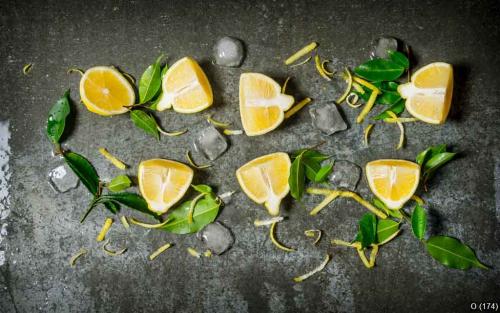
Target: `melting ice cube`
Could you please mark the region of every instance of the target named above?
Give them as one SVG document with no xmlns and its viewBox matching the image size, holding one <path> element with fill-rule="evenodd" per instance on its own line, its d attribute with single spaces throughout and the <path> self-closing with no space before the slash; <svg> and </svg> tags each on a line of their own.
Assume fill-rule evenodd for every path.
<svg viewBox="0 0 500 313">
<path fill-rule="evenodd" d="M 208 159 L 212 161 L 216 159 L 226 151 L 228 147 L 227 139 L 213 126 L 211 125 L 201 130 L 198 136 L 194 141 L 194 146 L 196 150 L 202 154 Z"/>
<path fill-rule="evenodd" d="M 63 164 L 56 167 L 49 171 L 48 175 L 48 179 L 50 184 L 55 191 L 62 193 L 66 192 L 77 187 L 79 180 L 77 176 L 70 169 L 67 164 Z"/>
<path fill-rule="evenodd" d="M 245 51 L 243 43 L 239 39 L 227 36 L 219 39 L 213 48 L 213 52 L 216 64 L 223 66 L 232 67 L 239 67 L 241 64 L 245 56 Z"/>
<path fill-rule="evenodd" d="M 231 248 L 234 242 L 234 238 L 232 232 L 226 227 L 219 222 L 215 222 L 207 225 L 199 232 L 198 231 L 197 237 L 205 243 L 206 247 L 214 253 L 219 255 Z"/>
<path fill-rule="evenodd" d="M 388 50 L 398 51 L 398 41 L 396 38 L 392 37 L 380 37 L 373 42 L 372 51 L 371 49 L 370 56 L 372 58 L 387 58 L 388 56 Z"/>
<path fill-rule="evenodd" d="M 343 160 L 335 160 L 333 170 L 329 179 L 332 184 L 337 188 L 344 188 L 350 190 L 355 190 L 360 179 L 361 173 L 361 168 L 357 165 L 349 161 Z"/>
<path fill-rule="evenodd" d="M 309 112 L 311 116 L 313 126 L 314 126 L 325 134 L 330 135 L 347 129 L 347 125 L 344 120 L 334 103 L 326 103 L 324 104 L 319 104 L 310 108 Z"/>
</svg>

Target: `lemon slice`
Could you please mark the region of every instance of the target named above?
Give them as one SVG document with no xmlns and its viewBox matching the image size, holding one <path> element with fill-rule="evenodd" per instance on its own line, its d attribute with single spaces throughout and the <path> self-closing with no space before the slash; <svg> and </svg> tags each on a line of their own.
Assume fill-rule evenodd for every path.
<svg viewBox="0 0 500 313">
<path fill-rule="evenodd" d="M 289 190 L 288 180 L 290 171 L 291 162 L 289 156 L 285 153 L 279 152 L 259 157 L 247 163 L 239 168 L 236 172 L 237 179 L 241 187 L 248 197 L 257 203 L 265 205 L 269 213 L 275 216 L 279 214 L 280 203 L 283 198 L 288 194 Z"/>
<path fill-rule="evenodd" d="M 281 89 L 279 84 L 269 77 L 258 73 L 245 73 L 240 76 L 239 94 L 240 112 L 242 122 L 246 135 L 251 136 L 261 135 L 271 131 L 278 127 L 284 121 L 284 111 L 288 110 L 294 104 L 294 97 L 281 93 Z"/>
<path fill-rule="evenodd" d="M 139 164 L 138 175 L 139 188 L 141 193 L 147 202 L 151 211 L 160 214 L 164 213 L 177 202 L 181 199 L 188 189 L 191 183 L 193 176 L 193 169 L 184 164 L 174 161 L 162 159 L 153 159 L 144 161 Z"/>
<path fill-rule="evenodd" d="M 384 202 L 389 209 L 399 209 L 412 197 L 418 187 L 420 175 L 420 167 L 415 163 L 404 160 L 383 159 L 370 162 L 366 165 L 366 175 L 370 189 L 376 196 Z"/>
<path fill-rule="evenodd" d="M 183 113 L 193 113 L 201 111 L 211 106 L 213 102 L 213 95 L 211 87 L 207 77 L 197 62 L 193 59 L 189 57 L 184 57 L 173 64 L 168 70 L 162 80 L 162 96 L 156 110 L 161 111 L 172 107 L 176 112 Z"/>
<path fill-rule="evenodd" d="M 134 89 L 121 73 L 112 67 L 98 66 L 87 70 L 82 77 L 80 83 L 80 96 L 82 101 L 89 111 L 98 114 L 106 116 L 121 114 L 127 112 L 127 106 L 132 106 L 135 102 L 135 96 Z"/>
<path fill-rule="evenodd" d="M 397 90 L 406 101 L 406 108 L 411 115 L 425 122 L 433 124 L 440 124 L 444 123 L 450 110 L 453 88 L 453 70 L 450 64 L 440 62 L 436 62 L 425 66 L 417 71 L 412 75 L 410 83 L 400 85 Z"/>
</svg>

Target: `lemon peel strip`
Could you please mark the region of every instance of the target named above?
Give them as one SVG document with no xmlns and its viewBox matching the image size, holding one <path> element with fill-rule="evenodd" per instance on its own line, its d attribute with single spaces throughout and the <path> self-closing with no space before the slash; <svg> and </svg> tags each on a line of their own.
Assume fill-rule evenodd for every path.
<svg viewBox="0 0 500 313">
<path fill-rule="evenodd" d="M 364 131 L 364 143 L 367 147 L 369 144 L 369 136 L 371 131 L 374 126 L 374 124 L 368 124 Z"/>
<path fill-rule="evenodd" d="M 340 104 L 346 99 L 350 92 L 352 88 L 353 84 L 353 78 L 348 68 L 346 67 L 344 72 L 346 73 L 347 78 L 346 80 L 348 85 L 347 86 L 345 91 L 344 92 L 336 101 L 337 104 Z"/>
<path fill-rule="evenodd" d="M 316 54 L 314 58 L 315 62 L 315 65 L 316 69 L 320 75 L 324 78 L 329 81 L 331 81 L 331 79 L 323 70 L 321 66 L 321 63 L 320 58 L 318 54 Z"/>
<path fill-rule="evenodd" d="M 353 83 L 352 87 L 358 92 L 361 94 L 364 94 L 365 92 L 365 91 L 362 87 L 361 85 L 356 82 L 353 82 Z"/>
<path fill-rule="evenodd" d="M 387 123 L 397 123 L 398 121 L 402 123 L 415 122 L 416 122 L 420 121 L 416 118 L 403 118 L 397 117 L 396 119 L 394 118 L 385 118 L 383 121 Z"/>
<path fill-rule="evenodd" d="M 190 155 L 190 151 L 188 149 L 185 155 L 188 162 L 193 168 L 198 169 L 204 169 L 214 166 L 211 164 L 201 165 L 197 165 L 193 160 Z"/>
<path fill-rule="evenodd" d="M 208 249 L 203 253 L 204 258 L 205 257 L 211 257 L 212 255 L 212 251 Z"/>
<path fill-rule="evenodd" d="M 103 225 L 101 230 L 96 239 L 97 242 L 100 242 L 104 240 L 107 233 L 112 225 L 114 221 L 112 218 L 106 218 L 104 225 Z"/>
<path fill-rule="evenodd" d="M 363 103 L 355 104 L 358 102 L 359 98 L 358 94 L 352 93 L 351 94 L 350 93 L 346 99 L 346 103 L 352 108 L 357 108 L 361 106 L 362 104 Z"/>
<path fill-rule="evenodd" d="M 231 124 L 232 123 L 227 123 L 223 122 L 213 119 L 211 115 L 209 113 L 206 118 L 207 122 L 214 125 L 214 126 L 222 128 L 226 128 L 230 126 Z"/>
<path fill-rule="evenodd" d="M 129 224 L 126 216 L 122 215 L 120 218 L 120 220 L 123 226 L 127 229 L 131 228 L 130 227 L 130 225 Z"/>
<path fill-rule="evenodd" d="M 207 194 L 203 193 L 200 193 L 202 194 L 197 195 L 191 202 L 187 216 L 187 220 L 188 224 L 192 224 L 193 222 L 193 216 L 194 210 L 198 201 Z"/>
<path fill-rule="evenodd" d="M 256 219 L 254 222 L 254 226 L 258 227 L 260 226 L 264 226 L 271 225 L 271 224 L 280 222 L 284 220 L 285 219 L 281 216 L 277 216 L 279 217 L 274 217 L 264 220 L 260 220 Z"/>
<path fill-rule="evenodd" d="M 201 257 L 201 254 L 193 248 L 189 247 L 188 246 L 187 251 L 190 255 L 194 257 L 199 258 Z"/>
<path fill-rule="evenodd" d="M 315 49 L 318 45 L 316 42 L 311 42 L 311 43 L 307 45 L 302 48 L 285 60 L 285 65 L 289 65 L 293 63 L 308 53 Z"/>
<path fill-rule="evenodd" d="M 357 123 L 361 123 L 369 112 L 370 112 L 374 105 L 377 97 L 379 94 L 379 93 L 378 89 L 372 91 L 368 100 L 363 109 L 358 116 L 356 120 Z"/>
<path fill-rule="evenodd" d="M 297 277 L 293 278 L 294 282 L 299 283 L 297 282 L 301 282 L 315 274 L 323 270 L 331 259 L 331 257 L 328 253 L 322 263 L 311 271 L 307 273 Z"/>
<path fill-rule="evenodd" d="M 107 151 L 106 148 L 101 147 L 101 148 L 98 149 L 101 154 L 102 155 L 116 167 L 122 170 L 125 170 L 127 167 L 127 165 L 117 158 Z"/>
<path fill-rule="evenodd" d="M 84 248 L 81 248 L 76 254 L 72 256 L 69 262 L 69 263 L 71 267 L 75 267 L 77 259 L 78 259 L 83 256 L 87 254 L 88 252 L 88 250 Z"/>
<path fill-rule="evenodd" d="M 287 85 L 290 79 L 291 79 L 290 75 L 289 77 L 287 77 L 281 89 L 281 93 L 283 93 L 284 94 L 286 90 Z"/>
<path fill-rule="evenodd" d="M 226 135 L 239 135 L 243 134 L 243 131 L 242 130 L 238 130 L 224 129 L 223 132 Z"/>
<path fill-rule="evenodd" d="M 296 64 L 291 65 L 290 68 L 296 67 L 302 65 L 303 65 L 309 62 L 312 58 L 312 56 L 309 56 L 309 57 L 300 62 Z"/>
<path fill-rule="evenodd" d="M 84 75 L 84 71 L 82 69 L 76 68 L 71 68 L 67 70 L 67 74 L 78 73 L 82 75 L 82 76 Z"/>
<path fill-rule="evenodd" d="M 110 244 L 110 240 L 108 238 L 104 244 L 103 243 L 102 249 L 105 253 L 111 256 L 118 256 L 126 252 L 127 250 L 127 248 L 125 248 L 115 251 L 108 248 L 106 247 Z"/>
<path fill-rule="evenodd" d="M 400 122 L 396 114 L 391 111 L 386 112 L 395 120 L 400 130 L 400 135 L 399 142 L 396 148 L 398 150 L 403 147 L 404 141 L 404 135 L 405 133 L 403 124 Z"/>
<path fill-rule="evenodd" d="M 132 217 L 130 219 L 130 223 L 134 224 L 135 225 L 140 226 L 144 228 L 152 229 L 156 229 L 160 228 L 164 226 L 169 222 L 171 221 L 171 218 L 167 218 L 164 222 L 156 224 L 151 224 L 142 222 L 137 220 Z"/>
<path fill-rule="evenodd" d="M 151 261 L 153 260 L 168 249 L 173 245 L 170 243 L 168 243 L 163 245 L 156 250 L 149 256 L 149 260 Z"/>
<path fill-rule="evenodd" d="M 412 195 L 411 199 L 418 203 L 420 205 L 425 205 L 425 201 L 420 197 L 416 195 Z"/>
<path fill-rule="evenodd" d="M 318 229 L 311 229 L 309 230 L 305 230 L 304 233 L 307 237 L 316 237 L 316 238 L 313 243 L 313 245 L 316 245 L 320 240 L 322 236 L 322 231 Z"/>
<path fill-rule="evenodd" d="M 158 125 L 157 126 L 157 130 L 162 134 L 170 137 L 179 136 L 189 131 L 187 130 L 189 129 L 180 130 L 178 131 L 168 132 L 164 130 Z"/>
<path fill-rule="evenodd" d="M 273 222 L 271 225 L 269 234 L 270 236 L 270 238 L 273 244 L 280 249 L 288 252 L 292 252 L 297 251 L 293 248 L 290 248 L 285 246 L 276 240 L 275 235 L 275 229 L 277 222 Z"/>
<path fill-rule="evenodd" d="M 326 66 L 326 64 L 331 62 L 331 60 L 323 60 L 321 63 L 321 67 L 324 73 L 330 76 L 333 76 L 335 72 L 329 71 L 327 70 L 325 64 Z"/>
<path fill-rule="evenodd" d="M 372 90 L 373 91 L 377 91 L 375 92 L 380 93 L 380 91 L 376 86 L 361 78 L 356 76 L 353 76 L 353 80 L 357 83 L 366 87 Z"/>
<path fill-rule="evenodd" d="M 29 63 L 25 65 L 24 65 L 22 69 L 22 71 L 24 75 L 28 75 L 31 71 L 33 67 L 33 63 Z"/>
<path fill-rule="evenodd" d="M 288 119 L 300 110 L 305 106 L 311 102 L 312 100 L 312 99 L 308 97 L 302 100 L 291 108 L 291 109 L 285 112 L 285 119 Z"/>
</svg>

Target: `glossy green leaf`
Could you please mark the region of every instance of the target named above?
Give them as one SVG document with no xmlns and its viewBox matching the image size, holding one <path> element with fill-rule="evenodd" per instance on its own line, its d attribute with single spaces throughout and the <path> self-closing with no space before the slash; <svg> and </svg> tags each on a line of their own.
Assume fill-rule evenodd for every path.
<svg viewBox="0 0 500 313">
<path fill-rule="evenodd" d="M 357 75 L 370 81 L 392 81 L 398 79 L 402 75 L 404 71 L 404 67 L 390 60 L 382 59 L 374 59 L 366 62 L 360 65 L 353 70 Z"/>
<path fill-rule="evenodd" d="M 81 180 L 84 185 L 93 195 L 97 194 L 99 187 L 99 177 L 95 169 L 88 160 L 84 157 L 76 153 L 69 151 L 63 153 L 63 156 L 66 162 L 79 179 Z"/>
<path fill-rule="evenodd" d="M 427 224 L 427 219 L 425 210 L 419 205 L 417 204 L 414 209 L 411 219 L 412 231 L 416 238 L 423 241 L 426 230 Z"/>
<path fill-rule="evenodd" d="M 394 221 L 390 219 L 381 219 L 377 221 L 377 230 L 376 235 L 377 239 L 377 243 L 383 243 L 392 236 L 399 230 L 400 223 Z"/>
<path fill-rule="evenodd" d="M 433 156 L 427 161 L 426 161 L 424 165 L 424 169 L 427 171 L 433 171 L 442 166 L 448 162 L 452 159 L 453 159 L 456 154 L 456 153 L 447 152 L 443 152 Z"/>
<path fill-rule="evenodd" d="M 305 172 L 304 165 L 302 161 L 303 153 L 300 153 L 295 159 L 292 163 L 290 170 L 290 175 L 288 180 L 290 189 L 290 195 L 297 200 L 301 200 L 304 192 L 305 178 Z"/>
<path fill-rule="evenodd" d="M 406 55 L 398 51 L 390 50 L 388 50 L 388 53 L 390 60 L 397 64 L 401 66 L 405 69 L 408 69 L 410 64 L 409 60 Z"/>
<path fill-rule="evenodd" d="M 402 219 L 403 217 L 402 213 L 398 210 L 392 210 L 388 208 L 387 207 L 380 199 L 377 198 L 371 199 L 374 206 L 383 211 L 390 216 L 395 218 Z"/>
<path fill-rule="evenodd" d="M 428 160 L 434 156 L 441 153 L 446 152 L 447 146 L 446 148 L 446 144 L 439 144 L 441 145 L 432 146 L 422 151 L 417 155 L 416 160 L 417 164 L 422 165 L 428 161 L 426 160 Z"/>
<path fill-rule="evenodd" d="M 473 267 L 477 267 L 483 269 L 488 269 L 488 267 L 481 263 L 477 258 L 474 252 L 471 248 L 454 238 L 445 236 L 435 236 L 430 238 L 426 242 L 426 247 L 431 256 L 439 262 L 444 265 L 451 268 L 465 270 Z"/>
<path fill-rule="evenodd" d="M 58 144 L 63 133 L 65 128 L 66 119 L 70 112 L 69 97 L 69 90 L 67 90 L 61 98 L 53 105 L 48 114 L 47 127 L 46 131 L 48 136 L 52 143 Z"/>
<path fill-rule="evenodd" d="M 144 71 L 139 82 L 139 93 L 140 103 L 144 103 L 152 99 L 158 92 L 161 86 L 161 61 L 164 55 L 161 55 L 157 60 Z"/>
<path fill-rule="evenodd" d="M 391 111 L 398 116 L 405 110 L 405 101 L 402 99 L 399 100 L 399 101 L 391 106 L 375 117 L 374 116 L 374 120 L 381 120 L 387 118 L 391 117 L 390 116 L 387 112 Z"/>
<path fill-rule="evenodd" d="M 191 201 L 187 201 L 170 211 L 169 217 L 171 221 L 161 228 L 162 230 L 178 234 L 184 234 L 193 233 L 198 231 L 208 224 L 213 222 L 217 217 L 221 204 L 212 194 L 207 194 L 196 203 L 193 213 L 193 221 L 190 225 L 188 222 L 188 215 L 191 203 Z"/>
<path fill-rule="evenodd" d="M 108 194 L 100 196 L 99 203 L 108 202 L 118 203 L 126 206 L 130 208 L 149 215 L 153 216 L 157 219 L 157 214 L 149 210 L 148 204 L 143 197 L 137 194 L 133 193 L 125 192 L 120 193 L 116 193 Z"/>
<path fill-rule="evenodd" d="M 132 183 L 130 179 L 127 175 L 119 175 L 111 180 L 111 181 L 107 186 L 108 189 L 113 192 L 117 192 L 121 191 L 130 187 Z"/>
<path fill-rule="evenodd" d="M 333 167 L 333 164 L 327 164 L 329 165 L 322 166 L 316 174 L 314 181 L 314 182 L 319 183 L 323 182 L 328 176 L 332 171 Z"/>
<path fill-rule="evenodd" d="M 152 136 L 158 139 L 159 139 L 159 132 L 157 126 L 156 120 L 149 114 L 141 110 L 131 110 L 130 115 L 131 119 L 136 126 Z"/>
<path fill-rule="evenodd" d="M 198 185 L 192 185 L 192 188 L 200 193 L 204 194 L 208 194 L 212 193 L 212 188 L 210 186 L 202 184 Z"/>
<path fill-rule="evenodd" d="M 389 91 L 393 91 L 391 92 L 397 91 L 399 84 L 393 81 L 383 81 L 379 82 L 373 82 L 373 86 L 374 84 L 380 90 L 384 92 Z"/>
<path fill-rule="evenodd" d="M 390 91 L 383 91 L 382 94 L 377 97 L 377 102 L 378 104 L 389 105 L 393 105 L 397 103 L 402 99 L 399 93 L 398 92 Z"/>
<path fill-rule="evenodd" d="M 330 158 L 331 156 L 326 155 L 316 150 L 306 149 L 301 149 L 296 151 L 291 155 L 292 159 L 296 158 L 297 157 L 301 154 L 302 154 L 304 159 L 308 159 L 312 161 L 319 162 L 321 162 Z"/>
<path fill-rule="evenodd" d="M 376 241 L 377 226 L 377 222 L 376 218 L 373 214 L 369 213 L 365 213 L 362 217 L 359 222 L 359 230 L 358 234 L 359 234 L 358 238 L 363 248 L 365 248 L 369 246 Z"/>
<path fill-rule="evenodd" d="M 311 181 L 315 181 L 316 176 L 318 172 L 321 168 L 321 163 L 312 159 L 302 157 L 302 163 L 303 161 L 306 177 Z"/>
</svg>

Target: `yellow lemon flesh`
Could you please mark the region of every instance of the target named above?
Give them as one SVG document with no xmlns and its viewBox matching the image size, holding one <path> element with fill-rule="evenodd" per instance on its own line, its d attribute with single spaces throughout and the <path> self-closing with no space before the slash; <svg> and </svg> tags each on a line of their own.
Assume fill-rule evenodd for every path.
<svg viewBox="0 0 500 313">
<path fill-rule="evenodd" d="M 157 110 L 162 111 L 172 107 L 176 112 L 183 113 L 195 113 L 203 110 L 211 106 L 213 102 L 213 95 L 211 86 L 207 77 L 203 70 L 195 60 L 189 57 L 184 57 L 173 64 L 168 70 L 162 80 L 162 96 L 157 106 Z"/>
<path fill-rule="evenodd" d="M 186 165 L 175 161 L 160 159 L 152 159 L 150 160 L 142 161 L 139 166 L 138 175 L 139 188 L 142 195 L 148 203 L 150 210 L 158 214 L 163 214 L 176 203 L 181 199 L 188 189 L 192 181 L 193 175 L 193 170 Z"/>
<path fill-rule="evenodd" d="M 289 156 L 285 153 L 280 152 L 262 156 L 251 161 L 240 167 L 236 172 L 237 179 L 242 189 L 248 197 L 257 203 L 265 205 L 269 213 L 275 216 L 279 214 L 281 200 L 288 194 L 289 190 L 288 180 L 290 171 L 291 162 Z"/>
<path fill-rule="evenodd" d="M 383 159 L 370 162 L 366 165 L 366 175 L 369 186 L 372 192 L 381 200 L 386 204 L 389 209 L 399 209 L 412 197 L 418 187 L 420 175 L 420 168 L 418 164 L 404 160 Z"/>
<path fill-rule="evenodd" d="M 271 131 L 278 127 L 284 121 L 284 111 L 288 110 L 294 104 L 294 97 L 282 93 L 279 84 L 269 77 L 258 73 L 245 73 L 240 76 L 239 93 L 239 99 L 241 119 L 246 135 L 251 136 L 261 135 Z"/>
<path fill-rule="evenodd" d="M 107 116 L 125 113 L 128 111 L 127 106 L 132 106 L 135 102 L 135 94 L 132 86 L 119 71 L 111 67 L 101 66 L 97 66 L 87 70 L 82 77 L 80 83 L 80 96 L 82 101 L 89 111 L 101 115 Z"/>
<path fill-rule="evenodd" d="M 410 83 L 400 85 L 397 90 L 406 101 L 406 108 L 411 115 L 425 122 L 433 124 L 441 124 L 445 122 L 450 109 L 453 90 L 453 67 L 449 64 L 440 62 L 436 62 L 425 66 L 413 74 Z"/>
</svg>

